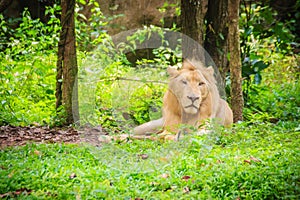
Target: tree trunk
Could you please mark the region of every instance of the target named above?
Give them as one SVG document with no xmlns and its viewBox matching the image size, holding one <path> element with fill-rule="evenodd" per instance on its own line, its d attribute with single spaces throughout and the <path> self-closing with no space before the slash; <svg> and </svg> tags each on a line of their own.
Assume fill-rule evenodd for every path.
<svg viewBox="0 0 300 200">
<path fill-rule="evenodd" d="M 205 30 L 204 18 L 207 12 L 207 8 L 208 0 L 181 0 L 181 15 L 182 33 L 187 36 L 182 38 L 182 50 L 183 58 L 198 59 L 204 62 L 204 55 L 202 49 L 196 45 L 203 45 Z"/>
<path fill-rule="evenodd" d="M 0 13 L 1 13 L 11 4 L 12 0 L 1 0 L 0 3 Z"/>
<path fill-rule="evenodd" d="M 242 89 L 242 70 L 240 53 L 239 22 L 239 6 L 240 0 L 228 0 L 228 14 L 229 24 L 228 22 L 229 35 L 228 42 L 230 59 L 229 60 L 230 73 L 231 83 L 231 102 L 234 118 L 234 122 L 236 122 L 243 119 L 242 111 L 243 109 L 244 103 Z"/>
<path fill-rule="evenodd" d="M 62 10 L 61 17 L 61 23 L 62 29 L 60 35 L 60 40 L 58 46 L 58 53 L 57 70 L 56 99 L 57 97 L 56 106 L 57 110 L 62 104 L 66 113 L 66 124 L 70 124 L 75 122 L 75 120 L 78 120 L 78 106 L 77 95 L 78 91 L 77 84 L 77 74 L 78 70 L 76 53 L 75 38 L 75 27 L 74 16 L 75 0 L 62 0 L 61 3 Z M 74 99 L 72 102 L 72 98 Z"/>
<path fill-rule="evenodd" d="M 228 20 L 227 22 L 228 16 L 228 0 L 210 0 L 208 4 L 208 11 L 206 17 L 207 23 L 205 43 L 204 45 L 206 50 L 214 61 L 220 72 L 223 81 L 225 81 L 226 73 L 229 72 L 228 57 L 227 59 L 228 51 Z"/>
</svg>

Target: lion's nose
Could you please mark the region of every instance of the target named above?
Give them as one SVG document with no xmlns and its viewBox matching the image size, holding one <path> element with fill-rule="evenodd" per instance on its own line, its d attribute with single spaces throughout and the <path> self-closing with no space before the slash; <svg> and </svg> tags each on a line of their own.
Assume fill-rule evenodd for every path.
<svg viewBox="0 0 300 200">
<path fill-rule="evenodd" d="M 196 102 L 194 101 L 199 100 L 199 96 L 191 95 L 192 96 L 187 96 L 187 98 L 191 100 L 192 102 Z"/>
</svg>

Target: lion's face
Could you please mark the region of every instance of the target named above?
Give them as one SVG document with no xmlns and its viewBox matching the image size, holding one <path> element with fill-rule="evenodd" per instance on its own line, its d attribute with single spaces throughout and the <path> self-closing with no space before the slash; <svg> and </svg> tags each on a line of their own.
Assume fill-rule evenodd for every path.
<svg viewBox="0 0 300 200">
<path fill-rule="evenodd" d="M 202 101 L 207 97 L 208 93 L 208 82 L 200 71 L 198 70 L 183 69 L 179 71 L 173 68 L 169 68 L 168 71 L 171 77 L 169 84 L 169 88 L 171 92 L 175 95 L 179 103 L 182 107 L 183 111 L 189 114 L 196 114 L 199 110 Z"/>
</svg>

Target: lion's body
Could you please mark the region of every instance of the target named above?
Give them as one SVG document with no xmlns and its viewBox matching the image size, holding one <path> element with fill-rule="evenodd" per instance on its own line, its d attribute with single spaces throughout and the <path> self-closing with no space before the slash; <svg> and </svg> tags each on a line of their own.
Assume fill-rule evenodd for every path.
<svg viewBox="0 0 300 200">
<path fill-rule="evenodd" d="M 161 128 L 165 131 L 176 133 L 179 131 L 179 125 L 184 124 L 194 126 L 198 128 L 200 124 L 209 119 L 215 119 L 220 125 L 228 126 L 233 123 L 233 117 L 231 109 L 225 100 L 221 99 L 217 88 L 215 79 L 213 75 L 214 72 L 212 67 L 206 68 L 202 66 L 197 68 L 187 62 L 184 62 L 182 69 L 178 71 L 176 69 L 170 68 L 168 70 L 170 76 L 169 87 L 163 98 L 163 117 L 160 119 L 148 122 L 139 126 L 134 129 L 134 134 L 139 135 L 144 135 L 151 132 L 155 132 Z"/>
</svg>

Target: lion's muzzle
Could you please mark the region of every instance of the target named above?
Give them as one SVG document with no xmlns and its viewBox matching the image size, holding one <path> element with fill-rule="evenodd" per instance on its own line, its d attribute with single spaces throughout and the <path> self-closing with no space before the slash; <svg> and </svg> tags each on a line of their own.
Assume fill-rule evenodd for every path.
<svg viewBox="0 0 300 200">
<path fill-rule="evenodd" d="M 192 96 L 188 96 L 186 97 L 192 101 L 192 105 L 197 99 L 198 101 L 200 97 L 199 96 L 191 95 Z"/>
<path fill-rule="evenodd" d="M 191 101 L 191 104 L 184 107 L 186 109 L 190 109 L 188 110 L 186 110 L 190 113 L 198 112 L 196 111 L 200 108 L 199 107 L 198 105 L 200 104 L 199 100 L 200 102 L 200 96 L 196 95 L 192 94 L 194 95 L 188 95 L 187 98 L 188 99 Z M 190 110 L 191 108 L 193 110 Z"/>
<path fill-rule="evenodd" d="M 196 109 L 198 109 L 198 107 L 193 104 L 189 104 L 191 105 L 185 106 L 185 108 L 189 108 L 192 107 Z"/>
</svg>

